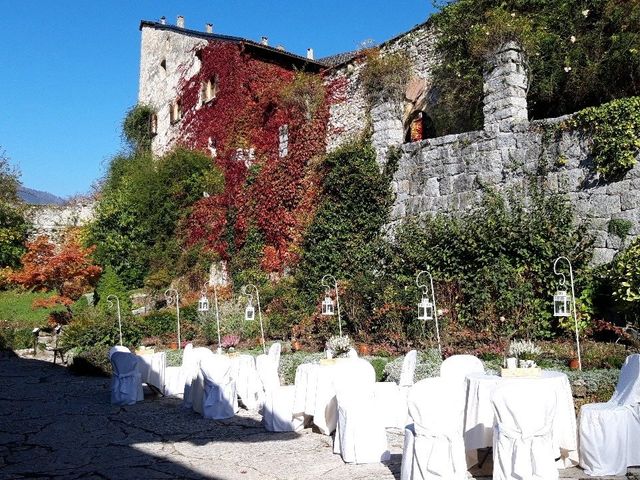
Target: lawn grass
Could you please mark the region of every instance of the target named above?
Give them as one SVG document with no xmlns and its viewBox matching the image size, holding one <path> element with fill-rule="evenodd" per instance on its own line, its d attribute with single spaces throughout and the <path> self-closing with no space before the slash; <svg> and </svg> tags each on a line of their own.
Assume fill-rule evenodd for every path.
<svg viewBox="0 0 640 480">
<path fill-rule="evenodd" d="M 35 299 L 45 298 L 51 295 L 50 293 L 40 293 L 26 292 L 15 290 L 9 290 L 5 291 L 0 291 L 0 321 L 8 322 L 14 326 L 20 328 L 31 328 L 44 326 L 51 311 L 62 309 L 59 307 L 56 309 L 32 308 L 32 304 Z"/>
</svg>

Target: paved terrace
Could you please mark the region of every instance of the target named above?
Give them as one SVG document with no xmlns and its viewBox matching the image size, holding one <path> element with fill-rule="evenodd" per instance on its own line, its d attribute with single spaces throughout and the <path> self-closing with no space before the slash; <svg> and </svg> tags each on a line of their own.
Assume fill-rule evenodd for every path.
<svg viewBox="0 0 640 480">
<path fill-rule="evenodd" d="M 270 433 L 261 428 L 258 412 L 242 410 L 235 418 L 225 421 L 208 420 L 181 408 L 179 400 L 159 397 L 148 392 L 144 401 L 133 406 L 120 407 L 110 406 L 110 379 L 73 376 L 65 368 L 47 361 L 4 355 L 0 351 L 0 479 L 44 478 L 149 479 L 308 479 L 391 480 L 399 478 L 403 438 L 400 431 L 389 430 L 389 442 L 392 453 L 391 461 L 385 464 L 345 465 L 339 455 L 332 454 L 332 439 L 307 429 L 300 433 Z M 562 470 L 561 478 L 588 478 L 580 469 Z M 475 478 L 490 478 L 490 465 L 485 465 L 484 472 L 475 472 Z M 640 478 L 637 470 L 627 478 Z"/>
</svg>

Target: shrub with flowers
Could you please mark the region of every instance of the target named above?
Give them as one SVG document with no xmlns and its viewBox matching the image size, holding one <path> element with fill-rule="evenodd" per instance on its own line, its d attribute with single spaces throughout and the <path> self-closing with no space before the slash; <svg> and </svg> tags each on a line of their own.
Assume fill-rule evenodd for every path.
<svg viewBox="0 0 640 480">
<path fill-rule="evenodd" d="M 509 355 L 515 357 L 519 360 L 521 367 L 536 367 L 535 360 L 537 360 L 542 353 L 540 348 L 535 345 L 531 340 L 512 340 L 509 347 Z"/>
</svg>

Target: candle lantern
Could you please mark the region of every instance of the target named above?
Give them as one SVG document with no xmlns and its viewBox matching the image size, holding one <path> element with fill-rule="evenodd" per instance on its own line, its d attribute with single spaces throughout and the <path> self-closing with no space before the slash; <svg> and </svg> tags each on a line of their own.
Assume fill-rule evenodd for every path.
<svg viewBox="0 0 640 480">
<path fill-rule="evenodd" d="M 198 303 L 198 307 L 197 308 L 198 312 L 202 312 L 205 313 L 209 311 L 209 301 L 207 297 L 203 294 L 200 299 Z"/>
<path fill-rule="evenodd" d="M 555 293 L 553 298 L 554 310 L 554 317 L 566 317 L 570 316 L 570 301 L 571 297 L 567 293 L 566 291 L 560 290 Z"/>
<path fill-rule="evenodd" d="M 249 292 L 254 290 L 256 298 L 258 310 L 258 318 L 260 323 L 261 337 L 263 351 L 266 355 L 266 347 L 263 324 L 260 301 L 260 297 L 259 292 L 256 286 L 252 284 L 248 284 L 243 286 L 241 290 L 243 295 L 247 296 L 248 303 L 245 309 L 245 321 L 251 321 L 255 320 L 255 309 L 253 305 L 253 295 Z"/>
<path fill-rule="evenodd" d="M 334 314 L 334 303 L 332 299 L 328 296 L 325 296 L 325 298 L 322 303 L 322 315 L 329 316 L 333 316 Z"/>
<path fill-rule="evenodd" d="M 418 306 L 418 320 L 429 321 L 433 320 L 433 304 L 429 300 L 427 296 L 423 296 Z"/>
</svg>

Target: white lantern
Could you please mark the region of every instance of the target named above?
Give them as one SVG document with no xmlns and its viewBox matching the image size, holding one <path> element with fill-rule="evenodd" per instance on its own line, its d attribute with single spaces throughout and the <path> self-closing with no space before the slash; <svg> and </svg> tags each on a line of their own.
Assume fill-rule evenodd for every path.
<svg viewBox="0 0 640 480">
<path fill-rule="evenodd" d="M 204 295 L 202 295 L 198 303 L 198 307 L 197 308 L 198 312 L 208 312 L 209 310 L 209 302 L 208 298 Z"/>
<path fill-rule="evenodd" d="M 570 316 L 570 297 L 566 291 L 557 291 L 553 298 L 554 308 L 554 317 L 566 317 Z"/>
<path fill-rule="evenodd" d="M 418 305 L 418 320 L 428 321 L 433 319 L 433 304 L 429 301 L 428 297 L 423 295 L 422 299 Z"/>
<path fill-rule="evenodd" d="M 245 321 L 253 321 L 255 318 L 255 309 L 251 303 L 249 303 L 246 308 L 245 311 Z"/>
<path fill-rule="evenodd" d="M 321 310 L 322 315 L 329 316 L 333 316 L 334 314 L 334 303 L 332 299 L 328 296 L 326 296 L 323 301 L 322 304 L 322 312 Z"/>
</svg>

